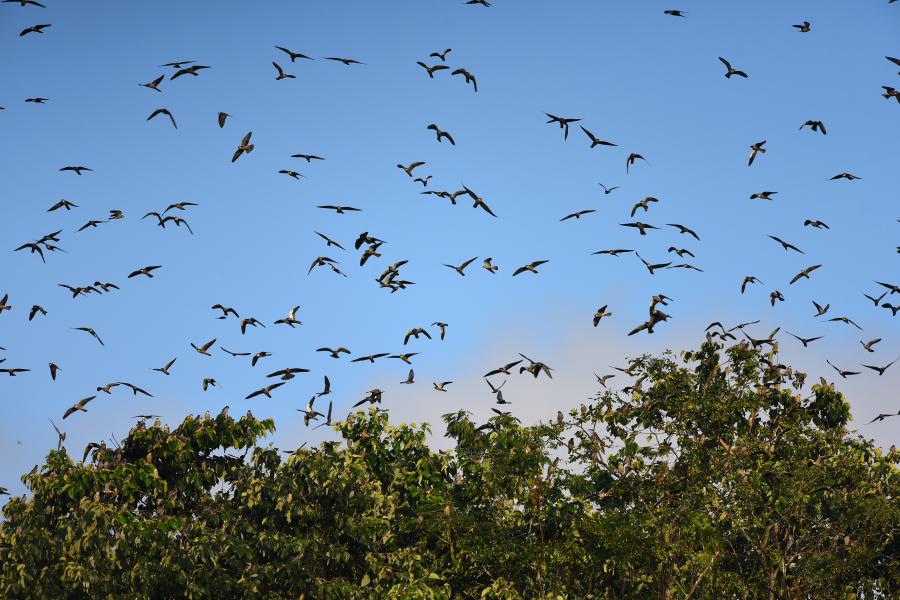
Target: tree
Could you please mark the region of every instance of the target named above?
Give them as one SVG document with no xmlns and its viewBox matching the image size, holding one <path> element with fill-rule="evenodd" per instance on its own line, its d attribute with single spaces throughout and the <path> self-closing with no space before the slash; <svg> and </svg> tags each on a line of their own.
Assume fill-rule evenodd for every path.
<svg viewBox="0 0 900 600">
<path fill-rule="evenodd" d="M 697 352 L 635 359 L 629 369 L 637 379 L 621 393 L 606 392 L 548 422 L 526 427 L 504 412 L 479 425 L 463 412 L 444 415 L 453 451 L 433 452 L 427 445 L 428 426 L 391 425 L 385 410 L 352 413 L 334 427 L 339 439 L 286 454 L 258 443 L 275 425 L 248 414 L 237 420 L 227 415 L 188 417 L 174 430 L 140 422 L 117 448 L 92 443 L 78 463 L 62 448 L 49 452 L 45 465 L 22 478 L 32 495 L 8 501 L 0 528 L 0 593 L 7 597 L 280 598 L 886 598 L 900 595 L 898 452 L 886 453 L 848 432 L 849 407 L 840 393 L 823 381 L 802 397 L 805 376 L 742 344 L 726 349 L 707 341 Z"/>
</svg>

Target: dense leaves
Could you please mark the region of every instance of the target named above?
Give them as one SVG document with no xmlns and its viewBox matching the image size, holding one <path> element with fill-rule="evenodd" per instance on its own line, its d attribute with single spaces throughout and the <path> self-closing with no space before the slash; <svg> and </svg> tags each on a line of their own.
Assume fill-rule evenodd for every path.
<svg viewBox="0 0 900 600">
<path fill-rule="evenodd" d="M 176 430 L 140 423 L 118 447 L 89 446 L 90 457 L 78 463 L 62 448 L 49 453 L 44 466 L 23 477 L 32 495 L 8 501 L 0 529 L 0 595 L 21 598 L 300 598 L 891 598 L 900 596 L 898 452 L 886 453 L 848 432 L 849 406 L 834 387 L 822 381 L 803 397 L 804 376 L 741 344 L 728 350 L 707 342 L 696 352 L 633 360 L 629 369 L 636 380 L 625 392 L 598 394 L 592 402 L 528 428 L 502 413 L 479 426 L 464 412 L 444 415 L 454 450 L 435 453 L 426 444 L 427 426 L 390 425 L 387 412 L 377 409 L 351 414 L 334 428 L 340 439 L 287 454 L 259 443 L 275 423 L 247 416 L 188 417 Z"/>
</svg>

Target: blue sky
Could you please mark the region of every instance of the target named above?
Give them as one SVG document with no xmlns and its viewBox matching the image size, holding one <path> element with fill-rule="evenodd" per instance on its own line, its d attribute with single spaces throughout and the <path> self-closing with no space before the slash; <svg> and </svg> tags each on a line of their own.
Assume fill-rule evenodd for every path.
<svg viewBox="0 0 900 600">
<path fill-rule="evenodd" d="M 0 484 L 21 493 L 18 479 L 56 443 L 48 417 L 59 423 L 66 408 L 107 382 L 125 380 L 152 391 L 152 400 L 115 389 L 64 422 L 73 455 L 88 441 L 126 434 L 132 414 L 155 413 L 170 421 L 224 406 L 277 418 L 276 444 L 287 449 L 328 434 L 305 430 L 297 411 L 330 375 L 336 414 L 341 416 L 372 387 L 381 386 L 394 419 L 438 421 L 440 414 L 464 407 L 485 418 L 493 401 L 480 375 L 522 352 L 556 368 L 553 382 L 515 376 L 504 391 L 521 415 L 537 419 L 581 401 L 595 389 L 591 375 L 638 353 L 695 347 L 707 322 L 763 320 L 752 332 L 760 337 L 778 325 L 802 336 L 826 335 L 807 350 L 782 333 L 782 358 L 817 376 L 836 377 L 825 360 L 854 371 L 860 363 L 884 364 L 900 355 L 898 320 L 862 296 L 882 293 L 874 281 L 900 282 L 897 150 L 900 106 L 880 96 L 881 86 L 900 83 L 885 55 L 900 56 L 900 4 L 833 2 L 679 3 L 687 19 L 663 15 L 670 3 L 498 0 L 488 9 L 456 1 L 136 3 L 47 1 L 48 9 L 0 5 L 0 124 L 5 146 L 0 295 L 8 292 L 14 309 L 0 315 L 3 367 L 31 367 L 32 372 L 0 381 L 6 413 L 0 424 Z M 860 426 L 879 412 L 896 411 L 900 367 L 841 380 Z M 455 191 L 465 184 L 484 197 L 499 218 L 428 195 L 394 165 L 422 160 L 432 189 Z M 416 386 L 399 386 L 409 368 L 395 359 L 363 364 L 332 360 L 314 348 L 340 345 L 362 353 L 415 351 Z M 634 248 L 653 263 L 669 260 L 668 246 L 689 247 L 703 273 L 676 269 L 649 274 L 635 256 L 590 256 L 599 248 Z M 445 70 L 431 80 L 415 62 L 449 46 L 447 65 L 469 69 L 478 79 L 478 92 Z M 274 392 L 273 399 L 242 400 L 273 371 L 290 365 L 312 370 Z M 654 336 L 625 334 L 646 318 L 648 300 L 656 292 L 675 298 Z M 183 213 L 196 234 L 139 217 L 183 200 L 200 204 Z M 256 367 L 220 352 L 202 358 L 189 347 L 215 338 L 231 350 L 273 353 Z M 63 253 L 48 254 L 47 264 L 13 248 L 60 228 Z M 619 147 L 589 149 L 588 139 L 574 125 L 567 142 L 543 112 L 572 118 Z M 662 227 L 644 237 L 622 226 L 633 204 L 648 195 L 661 199 L 640 220 Z M 409 259 L 401 274 L 416 285 L 392 295 L 373 281 L 388 264 Z M 360 269 L 352 243 L 363 230 L 385 241 L 381 256 Z M 237 320 L 215 320 L 214 303 L 224 303 L 267 324 L 242 336 Z M 446 340 L 401 341 L 408 328 L 449 322 Z M 812 299 L 856 320 L 865 331 L 815 319 Z M 121 290 L 74 299 L 57 284 L 83 285 L 111 281 Z M 195 60 L 211 69 L 170 82 L 172 70 L 157 66 L 175 60 Z M 861 429 L 887 446 L 897 441 L 895 420 Z M 339 260 L 347 278 L 307 267 L 320 254 Z M 232 165 L 230 156 L 248 130 L 257 148 Z M 124 210 L 126 218 L 76 233 L 89 219 L 105 219 L 110 209 Z M 433 122 L 452 134 L 458 145 L 439 144 L 425 126 Z M 299 303 L 302 327 L 271 325 Z M 509 276 L 518 265 L 548 259 L 538 275 Z M 353 205 L 363 212 L 339 216 L 314 207 L 323 204 Z M 163 264 L 154 279 L 126 279 L 132 269 Z M 768 152 L 747 167 L 748 146 L 765 138 Z M 477 256 L 464 279 L 442 266 Z M 751 76 L 726 80 L 720 55 Z M 825 121 L 828 136 L 797 128 L 807 119 Z M 811 279 L 787 285 L 797 270 L 822 263 Z M 592 329 L 591 315 L 605 303 L 614 316 Z M 291 64 L 276 44 L 317 58 Z M 664 224 L 681 222 L 700 233 L 700 243 Z M 751 273 L 765 282 L 740 295 L 740 281 Z M 785 252 L 768 234 L 799 245 L 806 255 Z M 625 175 L 625 157 L 632 151 L 648 158 Z M 173 111 L 178 130 L 162 117 L 145 119 L 161 106 Z M 70 212 L 45 210 L 63 197 L 80 206 Z M 138 86 L 166 73 L 161 94 Z M 342 243 L 349 251 L 326 248 L 315 229 Z M 45 33 L 18 37 L 22 28 L 51 22 Z M 31 304 L 47 307 L 49 316 L 26 321 Z M 106 346 L 71 328 L 84 325 L 95 328 Z M 150 370 L 178 356 L 169 378 Z M 275 81 L 274 59 L 297 79 Z M 488 255 L 502 268 L 495 276 L 479 267 Z M 68 164 L 90 166 L 83 176 L 57 171 Z M 772 203 L 748 197 L 765 189 L 779 192 Z M 870 355 L 858 343 L 878 336 L 884 339 Z M 863 177 L 855 182 L 828 180 L 842 170 Z M 350 57 L 366 63 L 347 67 L 322 57 Z M 580 220 L 558 221 L 581 208 L 597 210 Z M 445 395 L 432 390 L 431 381 L 454 380 Z M 311 164 L 288 157 L 296 152 L 324 156 Z M 804 228 L 804 219 L 821 219 L 831 230 Z M 202 378 L 215 377 L 221 388 L 201 392 Z M 771 308 L 767 297 L 776 288 L 787 300 Z M 63 368 L 56 383 L 48 377 L 49 360 Z M 294 169 L 306 177 L 298 182 L 276 171 Z M 811 33 L 798 33 L 791 24 L 811 21 Z M 215 122 L 219 110 L 231 115 L 223 130 Z M 36 95 L 51 99 L 44 105 L 23 103 Z M 604 196 L 597 182 L 621 188 Z"/>
</svg>

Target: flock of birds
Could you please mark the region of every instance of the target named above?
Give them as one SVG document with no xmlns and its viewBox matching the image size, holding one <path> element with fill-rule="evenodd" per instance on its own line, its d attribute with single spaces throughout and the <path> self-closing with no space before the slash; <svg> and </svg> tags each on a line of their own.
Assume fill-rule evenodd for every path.
<svg viewBox="0 0 900 600">
<path fill-rule="evenodd" d="M 425 195 L 449 201 L 452 206 L 465 201 L 493 218 L 499 218 L 483 196 L 465 185 L 453 191 L 433 188 L 430 175 L 423 175 L 424 160 L 396 166 Z M 666 226 L 689 242 L 700 243 L 701 235 L 692 227 L 679 223 L 652 224 L 643 221 L 661 201 L 649 195 L 634 203 L 621 226 L 635 230 L 639 240 Z M 520 354 L 520 358 L 488 371 L 484 376 L 497 405 L 510 404 L 501 391 L 507 380 L 499 381 L 498 376 L 524 375 L 552 377 L 553 369 L 545 363 Z M 633 254 L 652 275 L 663 269 L 704 270 L 685 258 L 695 259 L 694 249 L 672 245 L 665 251 L 674 258 L 661 261 L 646 260 L 636 248 L 611 248 L 596 250 L 593 255 L 613 257 Z M 464 66 L 451 66 L 452 48 L 432 52 L 427 59 L 415 62 L 429 79 L 445 76 L 457 78 L 477 94 L 477 77 Z M 166 85 L 183 78 L 202 84 L 204 71 L 213 68 L 190 59 L 161 64 L 170 71 L 140 85 L 153 94 L 164 94 Z M 331 359 L 362 363 L 397 360 L 411 367 L 401 384 L 410 385 L 416 383 L 412 360 L 419 352 L 381 352 L 355 356 L 348 347 L 317 347 Z M 763 338 L 754 338 L 745 329 L 759 321 L 727 327 L 717 321 L 706 328 L 707 338 L 744 343 L 756 348 L 777 347 L 779 327 Z M 118 389 L 131 391 L 133 396 L 153 397 L 152 392 L 130 382 L 116 381 L 97 386 L 94 393 L 73 403 L 62 415 L 62 420 L 87 411 L 91 402 Z M 178 202 L 142 215 L 161 228 L 182 226 L 193 236 L 187 216 L 198 203 Z M 299 374 L 310 372 L 304 367 L 284 366 L 266 374 L 259 388 L 249 392 L 244 399 L 270 398 Z M 62 249 L 63 229 L 23 242 L 14 249 L 45 263 Z M 209 357 L 218 351 L 234 359 L 248 359 L 251 369 L 273 356 L 268 352 L 236 352 L 217 344 L 217 337 L 184 344 L 200 357 Z M 591 149 L 619 147 L 617 143 L 603 139 L 584 126 L 582 119 L 544 112 L 547 124 L 560 128 L 564 142 L 568 139 L 571 127 L 577 125 Z M 306 425 L 317 421 L 319 426 L 331 424 L 333 404 L 330 399 L 326 408 L 316 403 L 333 392 L 328 375 L 323 376 L 323 389 L 312 396 L 301 411 Z M 664 310 L 673 300 L 663 293 L 651 297 L 646 320 L 634 325 L 627 334 L 651 333 L 671 317 Z M 314 230 L 326 249 L 311 261 L 307 274 L 319 268 L 347 278 L 347 267 L 325 253 L 330 249 L 346 253 L 344 244 Z M 895 317 L 900 309 L 900 284 L 877 280 L 877 292 L 864 294 L 876 308 L 887 310 Z M 314 61 L 313 57 L 276 44 L 277 60 L 272 60 L 275 80 L 295 79 L 292 69 L 301 61 Z M 210 307 L 213 319 L 234 322 L 244 336 L 250 328 L 267 328 L 267 323 L 247 314 L 243 316 L 233 307 L 218 302 Z M 395 294 L 415 284 L 400 273 L 409 260 L 400 260 L 384 266 L 375 283 Z M 383 240 L 365 230 L 352 242 L 361 267 L 380 258 Z M 120 289 L 115 282 L 58 283 L 74 299 L 84 296 L 110 294 Z M 5 293 L 0 300 L 0 317 L 10 319 L 17 311 L 26 314 L 28 321 L 47 316 L 50 311 L 41 305 L 19 306 Z M 417 326 L 403 334 L 403 346 L 420 338 L 444 340 L 449 324 L 438 320 L 427 327 Z M 827 363 L 842 379 L 868 372 L 881 377 L 900 357 L 886 362 L 865 361 L 857 371 Z M 829 304 L 812 301 L 816 318 L 862 331 L 862 327 L 847 315 L 833 315 Z M 231 163 L 249 159 L 254 147 L 252 130 L 245 132 L 234 147 Z M 549 260 L 539 258 L 511 269 L 511 276 L 537 276 Z M 302 325 L 299 306 L 294 306 L 268 326 L 294 328 Z M 122 210 L 110 210 L 107 219 L 89 219 L 75 231 L 97 228 L 127 217 Z M 137 266 L 125 279 L 154 279 L 166 267 L 159 265 Z M 641 153 L 631 151 L 625 159 L 625 173 L 653 166 Z M 823 264 L 808 264 L 786 282 L 789 287 L 815 276 Z M 720 56 L 725 79 L 751 79 L 751 75 Z M 765 158 L 766 139 L 749 145 L 748 168 Z M 452 133 L 431 122 L 427 127 L 438 143 L 457 144 Z M 6 358 L 0 358 L 0 373 L 15 377 L 31 372 L 30 367 L 8 365 Z M 478 256 L 442 265 L 464 277 Z M 352 406 L 382 403 L 385 392 L 375 387 Z M 816 135 L 827 136 L 826 124 L 811 118 L 798 127 Z M 93 175 L 92 168 L 82 165 L 64 165 L 58 170 L 79 177 Z M 594 328 L 614 314 L 606 303 L 598 308 L 591 318 Z M 100 345 L 106 345 L 97 330 L 87 324 L 73 328 Z M 168 107 L 158 107 L 146 119 L 166 118 L 177 129 L 176 117 Z M 351 68 L 366 67 L 366 63 L 352 58 L 331 56 L 322 58 Z M 152 370 L 162 377 L 171 376 L 179 357 L 175 356 Z M 753 274 L 747 274 L 740 283 L 741 295 L 764 283 Z M 803 249 L 774 235 L 767 236 L 786 251 L 805 256 Z M 63 198 L 49 207 L 46 212 L 79 210 L 79 206 Z M 46 33 L 51 23 L 31 25 L 21 31 L 20 37 Z M 321 205 L 317 208 L 343 214 L 362 210 L 353 206 Z M 493 276 L 501 270 L 492 257 L 482 257 L 481 267 Z M 45 6 L 34 0 L 2 0 L 29 10 Z M 882 97 L 900 104 L 900 91 L 884 84 Z M 851 183 L 861 178 L 847 171 L 831 175 L 830 180 Z M 562 216 L 560 221 L 579 220 L 596 211 L 588 208 Z M 881 338 L 859 340 L 864 352 L 875 353 Z M 807 337 L 785 331 L 805 348 L 824 336 Z M 777 191 L 760 191 L 749 196 L 753 200 L 772 201 Z M 768 295 L 770 305 L 786 301 L 780 290 L 772 288 Z M 820 220 L 807 218 L 803 226 L 827 230 L 830 226 Z M 326 159 L 314 154 L 293 154 L 308 164 Z M 446 392 L 453 380 L 431 382 L 435 392 Z M 64 369 L 50 361 L 48 371 L 54 382 Z M 229 126 L 227 111 L 215 115 L 220 129 Z M 807 21 L 792 25 L 800 33 L 810 33 L 812 25 Z M 201 382 L 204 391 L 217 386 L 216 378 L 206 377 Z M 687 18 L 687 12 L 671 9 L 663 12 L 670 17 Z M 295 170 L 283 169 L 277 172 L 295 179 L 305 177 Z M 603 388 L 615 374 L 595 375 Z M 900 411 L 876 415 L 873 422 L 900 415 Z M 464 4 L 490 7 L 488 0 L 468 0 Z M 640 393 L 640 379 L 622 390 Z M 43 105 L 51 100 L 37 96 L 24 101 Z M 600 184 L 604 195 L 611 195 L 619 188 Z M 631 376 L 634 364 L 616 370 Z M 900 59 L 886 56 L 887 61 L 900 68 Z M 786 369 L 785 365 L 769 364 L 772 369 Z M 138 420 L 159 417 L 143 413 Z"/>
</svg>

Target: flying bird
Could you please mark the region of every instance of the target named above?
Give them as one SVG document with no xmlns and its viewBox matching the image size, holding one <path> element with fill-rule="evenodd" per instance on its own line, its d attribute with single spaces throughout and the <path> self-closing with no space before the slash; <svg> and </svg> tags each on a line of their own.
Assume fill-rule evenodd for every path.
<svg viewBox="0 0 900 600">
<path fill-rule="evenodd" d="M 62 418 L 65 419 L 72 414 L 79 411 L 82 412 L 87 412 L 87 409 L 85 407 L 89 402 L 96 398 L 96 396 L 90 396 L 79 401 L 75 404 L 66 410 Z"/>
<path fill-rule="evenodd" d="M 538 260 L 522 266 L 517 269 L 513 272 L 512 276 L 515 276 L 519 274 L 527 271 L 538 275 L 537 267 L 550 261 L 547 260 Z"/>
<path fill-rule="evenodd" d="M 276 81 L 289 78 L 293 79 L 297 78 L 294 75 L 285 73 L 282 67 L 276 62 L 272 61 L 272 65 L 276 68 L 277 73 L 276 77 Z"/>
<path fill-rule="evenodd" d="M 451 75 L 463 75 L 464 79 L 467 84 L 471 83 L 473 86 L 473 91 L 477 93 L 477 81 L 474 75 L 472 74 L 464 68 L 459 68 L 453 71 L 452 71 Z"/>
<path fill-rule="evenodd" d="M 246 134 L 243 138 L 240 144 L 235 151 L 231 161 L 233 163 L 244 153 L 250 154 L 254 148 L 254 145 L 249 143 L 252 135 L 252 131 Z"/>
<path fill-rule="evenodd" d="M 750 152 L 749 156 L 748 165 L 752 165 L 758 153 L 765 153 L 767 149 L 763 148 L 763 147 L 767 140 L 763 140 L 754 144 L 750 147 Z"/>
<path fill-rule="evenodd" d="M 275 46 L 275 48 L 280 50 L 285 53 L 290 57 L 292 64 L 297 58 L 301 59 L 314 60 L 314 59 L 304 54 L 294 52 L 289 49 L 279 46 Z"/>
<path fill-rule="evenodd" d="M 749 78 L 746 72 L 740 70 L 734 69 L 729 61 L 722 57 L 717 57 L 725 66 L 727 70 L 725 74 L 725 77 L 730 79 L 733 76 L 737 76 L 745 78 Z"/>
<path fill-rule="evenodd" d="M 168 109 L 164 108 L 158 108 L 153 111 L 147 119 L 147 121 L 151 120 L 158 115 L 161 114 L 168 116 L 172 123 L 174 128 L 177 129 L 177 125 L 175 120 L 172 114 Z"/>
<path fill-rule="evenodd" d="M 95 330 L 89 327 L 75 327 L 74 330 L 82 331 L 87 333 L 97 340 L 100 345 L 105 346 L 104 342 L 102 340 L 96 332 Z"/>
<path fill-rule="evenodd" d="M 53 26 L 50 24 L 39 24 L 27 28 L 21 31 L 19 35 L 21 37 L 27 35 L 31 33 L 44 33 L 44 29 Z"/>
<path fill-rule="evenodd" d="M 564 132 L 564 139 L 567 139 L 569 131 L 569 124 L 577 122 L 581 120 L 580 118 L 571 118 L 559 117 L 545 112 L 544 114 L 550 119 L 545 123 L 549 124 L 553 123 L 557 123 Z"/>
<path fill-rule="evenodd" d="M 451 145 L 455 145 L 455 141 L 449 132 L 441 130 L 436 124 L 432 123 L 427 126 L 427 129 L 435 131 L 437 141 L 440 143 L 442 138 L 446 138 L 451 144 Z"/>
</svg>

